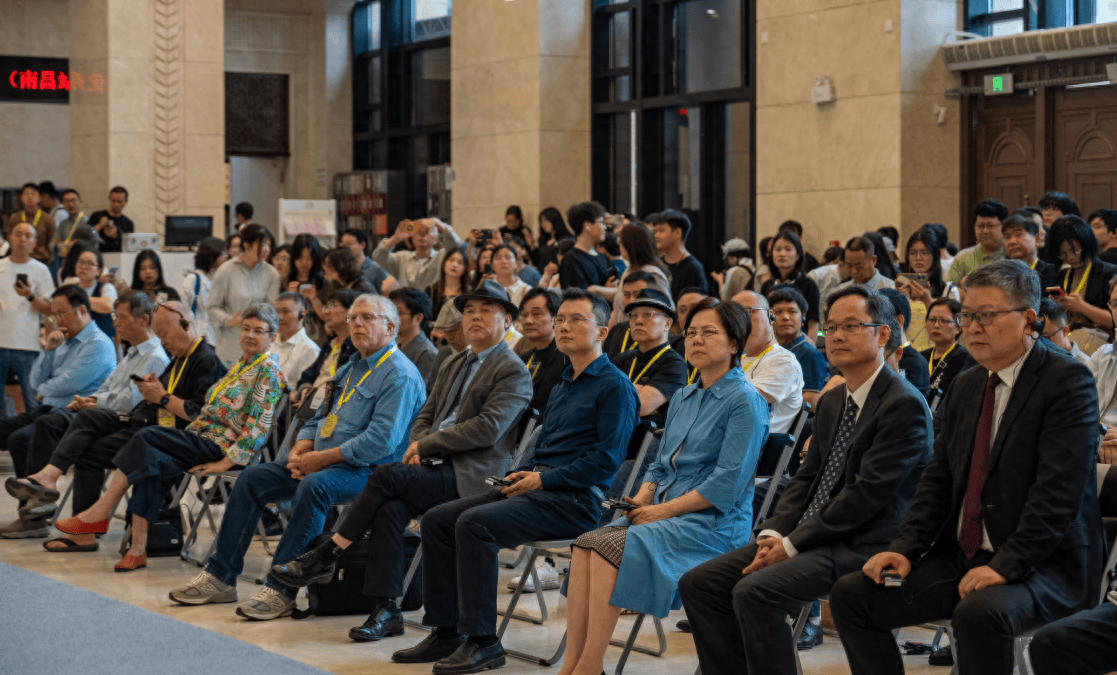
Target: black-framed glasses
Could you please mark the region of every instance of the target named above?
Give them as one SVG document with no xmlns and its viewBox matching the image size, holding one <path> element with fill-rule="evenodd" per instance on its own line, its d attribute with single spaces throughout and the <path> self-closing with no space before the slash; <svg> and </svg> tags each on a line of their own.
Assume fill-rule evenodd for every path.
<svg viewBox="0 0 1117 675">
<path fill-rule="evenodd" d="M 933 326 L 959 325 L 959 320 L 955 318 L 950 318 L 930 317 L 925 320 L 926 325 Z"/>
<path fill-rule="evenodd" d="M 995 319 L 997 315 L 1026 311 L 1028 307 L 1021 307 L 1012 309 L 992 311 L 970 312 L 963 311 L 959 313 L 960 324 L 964 327 L 969 326 L 975 318 L 980 326 L 989 326 Z"/>
<path fill-rule="evenodd" d="M 864 327 L 879 327 L 886 324 L 875 322 L 866 322 L 853 320 L 849 320 L 839 324 L 828 323 L 822 326 L 823 335 L 827 336 L 839 330 L 845 334 L 852 334 Z"/>
</svg>

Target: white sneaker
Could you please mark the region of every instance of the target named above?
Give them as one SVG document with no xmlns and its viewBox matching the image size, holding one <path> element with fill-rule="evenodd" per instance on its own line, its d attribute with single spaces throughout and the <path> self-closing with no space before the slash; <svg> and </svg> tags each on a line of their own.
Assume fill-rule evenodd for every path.
<svg viewBox="0 0 1117 675">
<path fill-rule="evenodd" d="M 172 590 L 169 594 L 170 599 L 181 604 L 192 605 L 202 605 L 212 603 L 228 603 L 237 601 L 237 591 L 235 585 L 227 585 L 208 572 L 203 571 L 185 586 Z"/>
<path fill-rule="evenodd" d="M 555 565 L 549 562 L 543 557 L 536 558 L 535 567 L 536 571 L 543 590 L 551 590 L 560 588 L 561 584 L 560 576 Z M 524 592 L 535 592 L 535 585 L 529 572 L 527 580 L 524 588 Z M 509 590 L 515 590 L 520 582 L 520 576 L 516 576 L 509 581 L 507 586 Z"/>
<path fill-rule="evenodd" d="M 252 598 L 240 604 L 236 611 L 237 615 L 247 618 L 259 620 L 271 620 L 291 614 L 295 606 L 295 600 L 288 598 L 280 592 L 265 586 Z"/>
</svg>

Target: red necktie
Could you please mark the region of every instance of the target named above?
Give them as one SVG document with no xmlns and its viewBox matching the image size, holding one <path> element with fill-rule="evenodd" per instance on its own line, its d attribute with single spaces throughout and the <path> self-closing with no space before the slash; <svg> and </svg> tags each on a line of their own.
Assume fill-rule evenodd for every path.
<svg viewBox="0 0 1117 675">
<path fill-rule="evenodd" d="M 996 373 L 991 373 L 987 384 L 982 412 L 977 429 L 964 503 L 962 529 L 960 539 L 961 549 L 967 558 L 972 558 L 980 548 L 982 541 L 981 504 L 981 495 L 990 452 L 995 403 L 995 387 L 1002 381 Z"/>
</svg>

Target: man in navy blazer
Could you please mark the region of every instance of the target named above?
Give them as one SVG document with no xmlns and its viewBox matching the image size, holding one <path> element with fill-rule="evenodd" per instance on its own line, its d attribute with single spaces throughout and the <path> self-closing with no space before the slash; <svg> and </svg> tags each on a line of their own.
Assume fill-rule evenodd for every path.
<svg viewBox="0 0 1117 675">
<path fill-rule="evenodd" d="M 1099 418 L 1096 389 L 1087 367 L 1038 339 L 1043 327 L 1036 317 L 1042 291 L 1038 276 L 1020 261 L 1001 259 L 968 274 L 961 319 L 968 350 L 981 366 L 959 374 L 944 403 L 943 427 L 908 511 L 888 551 L 874 556 L 862 569 L 839 580 L 831 594 L 831 607 L 853 674 L 903 673 L 903 664 L 891 629 L 951 617 L 961 673 L 1010 674 L 1013 669 L 1013 637 L 1039 623 L 1052 621 L 1097 604 L 1105 549 L 1096 491 L 1096 453 Z M 905 580 L 902 588 L 886 588 L 880 574 L 890 566 Z"/>
</svg>

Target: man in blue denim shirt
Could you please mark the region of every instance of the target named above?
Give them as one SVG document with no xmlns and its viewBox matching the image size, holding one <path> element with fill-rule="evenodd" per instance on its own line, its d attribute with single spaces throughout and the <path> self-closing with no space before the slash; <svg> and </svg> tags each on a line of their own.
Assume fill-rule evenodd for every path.
<svg viewBox="0 0 1117 675">
<path fill-rule="evenodd" d="M 430 637 L 414 647 L 394 653 L 393 661 L 409 663 L 434 662 L 435 675 L 475 672 L 504 665 L 505 655 L 496 633 L 497 551 L 535 540 L 573 538 L 596 527 L 603 495 L 620 465 L 639 414 L 639 401 L 632 383 L 601 352 L 612 307 L 600 296 L 578 289 L 568 289 L 555 319 L 557 344 L 572 362 L 549 399 L 534 454 L 523 466 L 506 477 L 513 484 L 433 508 L 422 518 L 424 575 L 425 625 L 435 627 Z M 458 580 L 472 581 L 459 586 Z"/>
<path fill-rule="evenodd" d="M 425 402 L 425 384 L 415 367 L 397 348 L 394 341 L 399 319 L 394 304 L 382 296 L 364 295 L 353 302 L 348 315 L 350 338 L 358 351 L 345 366 L 339 368 L 323 407 L 301 430 L 288 456 L 244 469 L 231 493 L 214 553 L 203 572 L 185 586 L 170 592 L 171 600 L 192 605 L 237 601 L 236 579 L 243 567 L 243 559 L 266 503 L 292 499 L 292 513 L 275 553 L 277 561 L 288 561 L 303 553 L 310 541 L 322 531 L 329 506 L 350 501 L 364 488 L 373 465 L 401 460 L 411 422 Z M 297 589 L 289 588 L 269 574 L 263 590 L 237 607 L 237 615 L 266 621 L 292 613 Z"/>
</svg>

